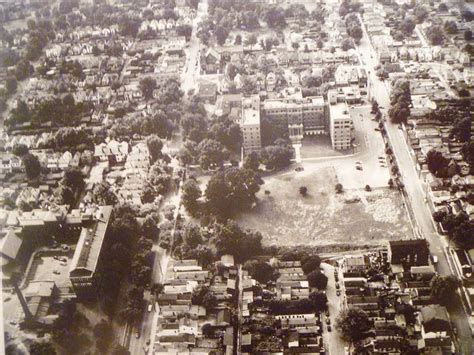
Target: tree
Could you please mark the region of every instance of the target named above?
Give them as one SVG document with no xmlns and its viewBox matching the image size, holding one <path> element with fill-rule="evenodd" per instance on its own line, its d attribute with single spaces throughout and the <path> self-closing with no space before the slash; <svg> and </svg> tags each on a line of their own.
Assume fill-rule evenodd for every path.
<svg viewBox="0 0 474 355">
<path fill-rule="evenodd" d="M 245 42 L 244 42 L 246 46 L 250 46 L 251 48 L 251 50 L 256 43 L 257 45 L 258 40 L 255 34 L 250 34 L 247 38 L 246 36 Z"/>
<path fill-rule="evenodd" d="M 198 201 L 202 194 L 201 190 L 197 182 L 192 179 L 188 179 L 183 185 L 182 202 L 184 207 L 189 214 L 194 217 L 198 217 L 200 213 L 200 205 Z"/>
<path fill-rule="evenodd" d="M 15 76 L 18 81 L 21 81 L 27 78 L 34 72 L 34 68 L 33 67 L 28 60 L 24 59 L 23 59 L 19 61 L 15 67 Z"/>
<path fill-rule="evenodd" d="M 320 270 L 317 270 L 313 271 L 307 275 L 309 286 L 318 288 L 319 290 L 323 290 L 327 288 L 328 279 Z"/>
<path fill-rule="evenodd" d="M 23 155 L 22 160 L 25 168 L 26 174 L 29 179 L 34 179 L 40 176 L 41 170 L 41 165 L 37 157 L 30 153 L 26 153 L 28 154 Z"/>
<path fill-rule="evenodd" d="M 464 220 L 460 219 L 457 214 L 458 220 L 455 226 L 449 231 L 448 235 L 449 239 L 455 243 L 459 248 L 468 249 L 472 248 L 474 241 L 474 224 L 466 219 Z M 462 216 L 465 214 L 461 214 Z"/>
<path fill-rule="evenodd" d="M 432 213 L 432 217 L 435 222 L 440 223 L 446 218 L 447 214 L 445 211 L 435 211 Z"/>
<path fill-rule="evenodd" d="M 316 312 L 320 312 L 325 310 L 328 308 L 327 304 L 328 300 L 326 294 L 322 292 L 314 291 L 309 295 L 309 299 L 313 302 L 314 306 Z"/>
<path fill-rule="evenodd" d="M 8 95 L 14 94 L 16 92 L 17 88 L 17 82 L 16 78 L 12 77 L 8 77 L 5 82 L 5 88 Z"/>
<path fill-rule="evenodd" d="M 299 193 L 304 197 L 306 197 L 308 192 L 308 190 L 306 186 L 301 186 L 299 189 Z"/>
<path fill-rule="evenodd" d="M 27 146 L 25 144 L 19 143 L 17 144 L 15 144 L 12 149 L 12 153 L 16 156 L 21 157 L 27 154 L 28 154 L 29 150 Z"/>
<path fill-rule="evenodd" d="M 302 269 L 305 274 L 307 275 L 312 272 L 315 271 L 320 271 L 321 259 L 320 257 L 316 255 L 312 255 L 306 259 L 302 265 Z"/>
<path fill-rule="evenodd" d="M 272 146 L 268 146 L 262 149 L 261 154 L 261 162 L 265 165 L 267 169 L 279 169 L 284 168 L 290 165 L 293 157 L 293 149 L 289 146 L 274 145 Z"/>
<path fill-rule="evenodd" d="M 460 119 L 456 119 L 453 126 L 452 133 L 457 137 L 458 137 L 461 142 L 466 142 L 470 141 L 471 135 L 471 125 L 472 119 L 469 117 L 465 117 Z"/>
<path fill-rule="evenodd" d="M 147 101 L 152 99 L 154 90 L 157 88 L 157 84 L 155 79 L 153 78 L 148 77 L 141 79 L 139 85 L 143 96 Z"/>
<path fill-rule="evenodd" d="M 414 9 L 414 15 L 417 20 L 418 23 L 420 24 L 424 22 L 428 15 L 428 11 L 425 7 L 421 5 L 417 5 Z"/>
<path fill-rule="evenodd" d="M 248 169 L 255 171 L 258 171 L 260 163 L 260 158 L 258 153 L 256 152 L 252 152 L 246 156 L 244 160 L 243 167 L 243 168 Z"/>
<path fill-rule="evenodd" d="M 456 24 L 456 22 L 452 21 L 446 21 L 444 24 L 444 29 L 446 33 L 454 35 L 454 34 L 458 33 L 458 28 Z"/>
<path fill-rule="evenodd" d="M 101 352 L 106 352 L 106 351 L 113 339 L 113 330 L 111 324 L 103 319 L 101 321 L 94 326 L 93 333 L 96 339 L 97 347 Z"/>
<path fill-rule="evenodd" d="M 227 254 L 233 255 L 240 262 L 245 261 L 257 255 L 261 252 L 262 248 L 261 242 L 262 236 L 259 232 L 245 231 L 240 228 L 236 222 L 229 220 L 222 224 L 218 223 L 213 226 L 214 233 L 211 240 L 217 251 L 217 255 L 220 256 Z"/>
<path fill-rule="evenodd" d="M 155 162 L 150 168 L 148 174 L 147 180 L 151 185 L 157 193 L 163 195 L 169 192 L 172 187 L 171 183 L 172 181 L 172 175 L 171 177 L 172 168 L 159 164 L 159 162 Z"/>
<path fill-rule="evenodd" d="M 340 194 L 341 193 L 343 192 L 343 185 L 339 183 L 335 185 L 335 189 L 336 193 Z"/>
<path fill-rule="evenodd" d="M 255 94 L 256 93 L 258 89 L 257 82 L 255 78 L 248 75 L 242 77 L 242 92 L 245 94 L 243 95 L 248 95 Z"/>
<path fill-rule="evenodd" d="M 467 41 L 471 41 L 473 37 L 472 32 L 471 30 L 466 30 L 464 33 L 464 39 Z"/>
<path fill-rule="evenodd" d="M 285 11 L 283 8 L 279 7 L 270 7 L 264 14 L 263 16 L 264 20 L 270 28 L 282 28 L 286 26 L 287 25 L 285 17 Z"/>
<path fill-rule="evenodd" d="M 214 120 L 209 128 L 208 134 L 208 138 L 214 139 L 219 142 L 226 147 L 229 151 L 239 152 L 240 148 L 243 138 L 241 129 L 239 125 L 230 119 L 226 117 L 222 117 Z"/>
<path fill-rule="evenodd" d="M 361 28 L 360 25 L 353 25 L 348 29 L 349 33 L 349 34 L 354 40 L 357 44 L 359 44 L 361 39 L 362 39 L 363 33 Z"/>
<path fill-rule="evenodd" d="M 297 51 L 299 47 L 299 43 L 295 42 L 293 42 L 292 45 L 291 45 L 294 50 Z"/>
<path fill-rule="evenodd" d="M 146 142 L 150 155 L 151 159 L 151 163 L 153 163 L 157 160 L 162 157 L 162 152 L 163 144 L 160 138 L 155 134 L 148 137 L 147 136 Z"/>
<path fill-rule="evenodd" d="M 438 276 L 432 279 L 431 286 L 431 296 L 440 304 L 445 306 L 451 304 L 456 297 L 456 293 L 457 289 L 462 285 L 459 279 L 453 275 L 443 276 Z"/>
<path fill-rule="evenodd" d="M 30 349 L 30 355 L 56 355 L 57 353 L 53 345 L 49 342 L 35 342 L 30 345 L 29 351 Z"/>
<path fill-rule="evenodd" d="M 93 198 L 94 202 L 100 205 L 115 205 L 118 201 L 117 197 L 113 191 L 111 189 L 111 185 L 104 181 L 94 186 L 93 193 Z"/>
<path fill-rule="evenodd" d="M 443 153 L 433 148 L 427 153 L 427 157 L 426 159 L 429 171 L 433 174 L 438 177 L 443 177 L 448 174 L 446 174 L 446 170 L 449 163 L 448 159 L 444 157 Z"/>
<path fill-rule="evenodd" d="M 215 140 L 211 139 L 205 139 L 198 144 L 199 157 L 199 162 L 200 166 L 204 169 L 208 169 L 215 166 L 221 166 L 225 160 L 229 158 L 230 154 L 228 150 L 219 142 Z"/>
<path fill-rule="evenodd" d="M 263 182 L 260 176 L 253 171 L 248 169 L 240 169 L 232 167 L 224 171 L 220 171 L 214 174 L 209 181 L 205 191 L 207 212 L 211 215 L 216 217 L 225 219 L 231 217 L 236 213 L 250 209 L 252 205 L 256 202 L 256 194 L 259 190 Z"/>
<path fill-rule="evenodd" d="M 119 344 L 117 344 L 112 352 L 112 355 L 131 355 L 129 350 L 121 345 Z"/>
<path fill-rule="evenodd" d="M 336 322 L 336 327 L 341 334 L 343 338 L 347 341 L 351 343 L 357 342 L 366 338 L 367 334 L 366 334 L 371 328 L 371 322 L 367 314 L 362 310 L 354 308 L 342 312 L 339 316 Z"/>
<path fill-rule="evenodd" d="M 441 12 L 446 12 L 448 11 L 448 7 L 447 7 L 446 3 L 440 3 L 440 5 L 438 7 L 438 11 Z"/>
<path fill-rule="evenodd" d="M 430 41 L 432 45 L 441 45 L 444 41 L 444 36 L 443 31 L 441 27 L 437 25 L 433 25 L 425 31 L 426 35 Z"/>
<path fill-rule="evenodd" d="M 198 286 L 194 288 L 192 295 L 191 301 L 193 305 L 200 305 L 204 307 L 208 310 L 214 308 L 217 304 L 217 299 L 213 292 L 207 286 L 203 285 L 198 285 Z"/>
<path fill-rule="evenodd" d="M 229 34 L 229 30 L 226 28 L 222 26 L 218 25 L 215 30 L 214 33 L 214 34 L 216 37 L 217 43 L 222 46 L 223 45 L 224 45 L 227 38 Z"/>
<path fill-rule="evenodd" d="M 83 188 L 85 183 L 84 180 L 84 175 L 80 169 L 78 168 L 67 168 L 64 172 L 64 177 L 63 175 L 62 183 L 73 190 L 78 190 Z"/>
<path fill-rule="evenodd" d="M 237 34 L 235 38 L 234 45 L 241 45 L 242 43 L 242 36 L 239 34 Z"/>
<path fill-rule="evenodd" d="M 265 262 L 261 262 L 254 260 L 250 260 L 244 264 L 243 268 L 248 271 L 251 277 L 257 281 L 262 284 L 266 284 L 270 281 L 277 280 L 278 274 L 274 268 L 269 264 Z"/>
</svg>

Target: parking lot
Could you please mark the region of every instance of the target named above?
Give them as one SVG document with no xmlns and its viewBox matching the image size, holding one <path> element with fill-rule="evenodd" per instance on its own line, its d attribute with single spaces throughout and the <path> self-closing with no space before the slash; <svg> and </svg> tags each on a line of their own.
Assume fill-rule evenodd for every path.
<svg viewBox="0 0 474 355">
<path fill-rule="evenodd" d="M 25 286 L 31 281 L 54 281 L 60 292 L 65 294 L 70 293 L 72 285 L 69 278 L 69 267 L 73 253 L 72 249 L 67 251 L 46 251 L 40 252 L 35 255 L 27 275 Z"/>
</svg>

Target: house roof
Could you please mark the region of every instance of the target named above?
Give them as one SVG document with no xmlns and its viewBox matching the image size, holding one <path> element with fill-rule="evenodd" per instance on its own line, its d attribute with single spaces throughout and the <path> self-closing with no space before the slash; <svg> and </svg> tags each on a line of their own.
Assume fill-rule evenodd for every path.
<svg viewBox="0 0 474 355">
<path fill-rule="evenodd" d="M 10 259 L 15 259 L 22 244 L 22 239 L 18 236 L 14 230 L 9 230 L 6 234 L 5 233 L 0 241 L 0 253 Z"/>
<path fill-rule="evenodd" d="M 423 307 L 420 312 L 421 312 L 422 323 L 425 329 L 425 332 L 431 332 L 446 331 L 450 329 L 450 323 L 449 316 L 447 310 L 444 306 L 434 304 Z"/>
</svg>

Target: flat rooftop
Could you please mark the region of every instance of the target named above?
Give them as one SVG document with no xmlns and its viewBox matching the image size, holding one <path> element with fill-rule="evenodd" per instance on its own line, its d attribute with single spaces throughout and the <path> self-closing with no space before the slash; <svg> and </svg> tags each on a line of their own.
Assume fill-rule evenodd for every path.
<svg viewBox="0 0 474 355">
<path fill-rule="evenodd" d="M 340 120 L 350 119 L 351 117 L 349 113 L 349 110 L 346 103 L 338 103 L 337 104 L 333 104 L 329 105 L 330 114 L 330 118 L 333 120 Z"/>
<path fill-rule="evenodd" d="M 247 125 L 260 125 L 260 99 L 258 95 L 251 95 L 253 96 L 243 98 L 242 103 L 242 120 L 241 122 L 242 126 Z"/>
</svg>

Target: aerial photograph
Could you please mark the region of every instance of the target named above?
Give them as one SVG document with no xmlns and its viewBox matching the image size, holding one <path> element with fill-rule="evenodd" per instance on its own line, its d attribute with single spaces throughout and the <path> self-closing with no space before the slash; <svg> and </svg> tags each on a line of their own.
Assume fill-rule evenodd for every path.
<svg viewBox="0 0 474 355">
<path fill-rule="evenodd" d="M 0 329 L 0 355 L 238 355 L 242 354 L 417 355 L 474 355 L 474 1 L 444 0 L 0 0 Z"/>
</svg>

